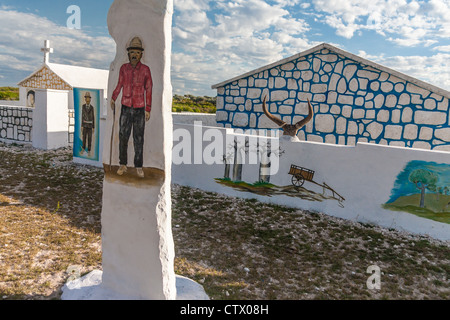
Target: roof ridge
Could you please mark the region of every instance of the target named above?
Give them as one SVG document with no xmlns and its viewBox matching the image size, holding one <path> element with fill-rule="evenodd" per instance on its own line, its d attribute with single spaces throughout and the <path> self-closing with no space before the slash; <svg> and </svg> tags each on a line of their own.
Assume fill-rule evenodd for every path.
<svg viewBox="0 0 450 320">
<path fill-rule="evenodd" d="M 253 70 L 217 84 L 212 85 L 212 89 L 216 89 L 238 80 L 245 78 L 249 76 L 284 64 L 323 49 L 328 49 L 362 64 L 391 74 L 401 79 L 439 94 L 450 97 L 450 92 L 446 90 L 398 71 L 369 60 L 334 46 L 328 43 L 323 43 L 318 45 L 287 58 L 283 59 L 262 67 Z"/>
<path fill-rule="evenodd" d="M 89 67 L 80 66 L 72 65 L 63 64 L 53 63 L 47 63 L 46 65 L 50 67 L 53 66 L 61 66 L 71 68 L 80 68 L 96 70 L 103 71 L 108 71 L 110 70 L 104 69 L 95 68 Z"/>
<path fill-rule="evenodd" d="M 43 63 L 37 70 L 27 77 L 19 82 L 18 81 L 18 86 L 20 86 L 27 81 L 46 68 L 64 82 L 67 86 L 71 88 L 76 87 L 80 85 L 79 77 L 73 77 L 73 73 L 91 72 L 90 75 L 99 75 L 99 78 L 95 77 L 94 84 L 91 80 L 85 87 L 97 87 L 102 88 L 106 86 L 107 88 L 107 78 L 109 75 L 109 70 L 104 69 L 100 69 L 70 65 L 54 63 Z M 99 87 L 98 83 L 98 79 L 105 79 L 104 81 L 100 80 L 101 82 L 105 82 L 105 84 Z"/>
</svg>

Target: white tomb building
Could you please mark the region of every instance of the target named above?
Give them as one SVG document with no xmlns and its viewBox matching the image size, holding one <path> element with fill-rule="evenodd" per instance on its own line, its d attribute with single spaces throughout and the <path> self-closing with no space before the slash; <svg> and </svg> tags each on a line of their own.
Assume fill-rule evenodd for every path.
<svg viewBox="0 0 450 320">
<path fill-rule="evenodd" d="M 29 76 L 18 83 L 21 104 L 34 108 L 33 115 L 32 143 L 34 147 L 42 149 L 53 149 L 68 146 L 73 135 L 74 119 L 74 96 L 73 92 L 74 88 L 103 90 L 102 98 L 106 101 L 109 74 L 109 70 L 97 69 L 52 63 L 50 63 L 49 55 L 54 52 L 50 45 L 50 41 L 46 40 L 44 46 L 41 50 L 44 54 L 44 63 L 34 72 Z M 105 102 L 101 108 L 101 119 L 107 114 L 104 108 Z"/>
</svg>

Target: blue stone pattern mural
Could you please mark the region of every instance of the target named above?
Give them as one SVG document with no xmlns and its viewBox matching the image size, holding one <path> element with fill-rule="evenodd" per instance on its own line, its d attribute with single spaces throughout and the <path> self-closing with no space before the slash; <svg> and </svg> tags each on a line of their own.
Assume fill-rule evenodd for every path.
<svg viewBox="0 0 450 320">
<path fill-rule="evenodd" d="M 357 59 L 352 55 L 347 56 L 326 48 L 290 60 L 286 59 L 284 63 L 247 76 L 217 88 L 217 122 L 223 126 L 244 129 L 263 129 L 278 128 L 263 114 L 262 101 L 266 95 L 270 112 L 288 123 L 295 123 L 308 115 L 307 99 L 311 100 L 315 113 L 313 121 L 300 131 L 299 136 L 301 140 L 347 145 L 354 145 L 358 142 L 365 142 L 386 145 L 434 150 L 450 151 L 450 140 L 449 97 L 430 91 L 433 86 L 420 86 L 406 79 L 388 72 L 387 68 L 375 68 L 373 63 L 363 64 L 364 59 Z"/>
</svg>

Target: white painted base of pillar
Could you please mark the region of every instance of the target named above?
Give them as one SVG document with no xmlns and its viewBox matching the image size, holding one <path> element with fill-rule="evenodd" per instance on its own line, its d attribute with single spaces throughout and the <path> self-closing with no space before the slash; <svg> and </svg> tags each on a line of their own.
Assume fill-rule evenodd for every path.
<svg viewBox="0 0 450 320">
<path fill-rule="evenodd" d="M 137 300 L 135 297 L 125 296 L 119 293 L 108 290 L 102 287 L 102 279 L 103 271 L 96 270 L 79 279 L 66 283 L 62 290 L 63 292 L 61 300 Z M 209 300 L 208 296 L 201 285 L 187 278 L 180 276 L 176 276 L 177 300 Z"/>
</svg>

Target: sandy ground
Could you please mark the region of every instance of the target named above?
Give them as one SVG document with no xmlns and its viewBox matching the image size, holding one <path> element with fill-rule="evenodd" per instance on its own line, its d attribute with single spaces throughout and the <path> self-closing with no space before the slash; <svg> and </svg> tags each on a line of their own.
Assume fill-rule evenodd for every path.
<svg viewBox="0 0 450 320">
<path fill-rule="evenodd" d="M 173 209 L 173 229 L 176 252 L 175 268 L 177 273 L 193 279 L 202 284 L 212 299 L 266 300 L 357 299 L 435 299 L 445 300 L 450 298 L 450 243 L 334 218 L 315 212 L 310 212 L 215 194 L 181 186 L 172 185 Z M 96 269 L 101 269 L 101 226 L 100 222 L 103 169 L 72 164 L 71 148 L 52 151 L 40 151 L 27 147 L 0 144 L 0 282 L 0 299 L 59 299 L 61 286 L 71 277 L 77 277 Z M 369 268 L 379 270 L 380 289 L 370 289 L 373 276 Z"/>
</svg>

